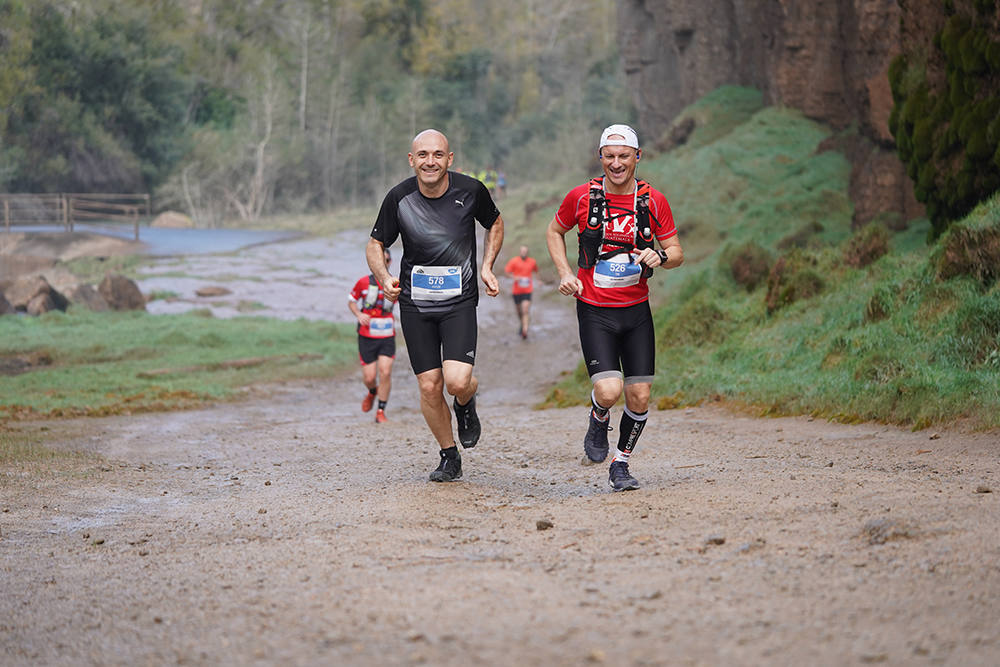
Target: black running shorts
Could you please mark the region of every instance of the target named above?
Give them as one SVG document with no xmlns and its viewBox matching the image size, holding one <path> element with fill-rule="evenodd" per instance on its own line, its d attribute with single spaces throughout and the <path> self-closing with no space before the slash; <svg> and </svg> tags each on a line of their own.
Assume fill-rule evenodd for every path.
<svg viewBox="0 0 1000 667">
<path fill-rule="evenodd" d="M 648 302 L 626 307 L 599 307 L 577 300 L 577 313 L 581 346 L 588 373 L 594 382 L 610 377 L 624 377 L 625 384 L 648 383 L 652 381 L 655 370 L 655 337 L 652 317 Z"/>
<path fill-rule="evenodd" d="M 442 360 L 456 360 L 474 365 L 478 335 L 477 314 L 475 306 L 468 306 L 453 311 L 438 313 L 424 313 L 407 310 L 400 311 L 400 321 L 412 369 L 415 375 L 437 368 L 442 368 Z"/>
<path fill-rule="evenodd" d="M 396 351 L 395 336 L 380 338 L 372 338 L 363 336 L 358 334 L 358 342 L 359 356 L 362 364 L 367 365 L 375 362 L 379 356 L 383 356 L 394 357 Z"/>
<path fill-rule="evenodd" d="M 528 292 L 529 293 L 513 294 L 513 300 L 515 305 L 519 305 L 524 301 L 530 302 L 532 297 L 532 293 Z"/>
</svg>

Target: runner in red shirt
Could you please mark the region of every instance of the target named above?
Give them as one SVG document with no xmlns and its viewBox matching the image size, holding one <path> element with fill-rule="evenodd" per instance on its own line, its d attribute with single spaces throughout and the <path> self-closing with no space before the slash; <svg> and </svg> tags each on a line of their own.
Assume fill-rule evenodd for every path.
<svg viewBox="0 0 1000 667">
<path fill-rule="evenodd" d="M 387 421 L 385 410 L 391 388 L 391 374 L 395 351 L 395 333 L 392 302 L 385 299 L 384 292 L 372 274 L 358 280 L 349 295 L 348 307 L 358 320 L 358 342 L 363 382 L 368 391 L 362 402 L 362 410 L 369 413 L 377 396 L 378 402 L 375 420 L 379 424 Z M 390 251 L 385 249 L 384 255 L 386 266 L 392 261 Z"/>
<path fill-rule="evenodd" d="M 519 255 L 509 260 L 504 268 L 505 274 L 513 278 L 512 294 L 516 311 L 520 322 L 519 333 L 522 339 L 526 339 L 528 331 L 533 284 L 532 275 L 538 273 L 538 267 L 535 259 L 529 256 L 529 248 L 525 245 L 521 245 Z"/>
<path fill-rule="evenodd" d="M 604 462 L 608 453 L 609 412 L 625 391 L 625 408 L 621 418 L 618 447 L 609 469 L 609 484 L 615 492 L 639 488 L 639 483 L 629 472 L 628 461 L 648 417 L 648 406 L 655 369 L 655 334 L 648 302 L 648 277 L 657 266 L 669 269 L 680 266 L 684 258 L 669 205 L 663 195 L 635 177 L 636 166 L 641 157 L 637 134 L 630 126 L 617 124 L 604 129 L 599 144 L 599 157 L 605 175 L 568 192 L 547 230 L 547 246 L 560 277 L 559 293 L 576 296 L 579 332 L 584 360 L 593 385 L 589 425 L 584 440 L 584 464 Z M 565 234 L 575 227 L 578 231 L 579 246 L 578 269 L 575 273 L 567 260 Z M 654 239 L 663 249 L 654 249 Z"/>
</svg>

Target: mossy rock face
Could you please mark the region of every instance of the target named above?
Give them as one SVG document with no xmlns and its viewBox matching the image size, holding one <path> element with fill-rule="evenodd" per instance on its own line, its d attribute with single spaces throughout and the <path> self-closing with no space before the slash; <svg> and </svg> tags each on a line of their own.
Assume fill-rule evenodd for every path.
<svg viewBox="0 0 1000 667">
<path fill-rule="evenodd" d="M 895 105 L 889 120 L 889 128 L 896 140 L 899 155 L 915 185 L 916 197 L 925 204 L 932 223 L 932 238 L 940 236 L 952 221 L 966 215 L 973 207 L 1000 187 L 1000 78 L 995 75 L 1000 67 L 1000 22 L 997 18 L 997 3 L 975 0 L 951 3 L 942 16 L 940 28 L 930 44 L 915 43 L 904 45 L 904 52 L 895 58 L 889 67 L 889 78 Z"/>
</svg>

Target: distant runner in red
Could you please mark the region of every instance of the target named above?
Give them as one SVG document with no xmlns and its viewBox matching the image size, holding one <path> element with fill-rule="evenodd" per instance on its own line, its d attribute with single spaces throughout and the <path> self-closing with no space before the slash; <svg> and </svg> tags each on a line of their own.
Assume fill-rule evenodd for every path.
<svg viewBox="0 0 1000 667">
<path fill-rule="evenodd" d="M 614 491 L 639 489 L 639 482 L 629 473 L 629 458 L 645 425 L 655 368 L 655 332 L 648 300 L 648 280 L 655 268 L 674 269 L 683 263 L 683 253 L 669 205 L 664 195 L 634 175 L 642 155 L 636 132 L 625 124 L 607 126 L 599 141 L 599 159 L 605 174 L 569 191 L 547 229 L 547 246 L 560 278 L 559 292 L 566 296 L 575 296 L 580 340 L 585 364 L 593 385 L 589 425 L 584 440 L 584 464 L 603 463 L 609 452 L 610 410 L 625 392 L 625 408 L 621 417 L 618 446 L 609 468 L 609 484 Z M 578 269 L 574 272 L 567 260 L 565 234 L 575 228 L 578 238 Z"/>
<path fill-rule="evenodd" d="M 372 273 L 359 279 L 349 294 L 348 307 L 358 320 L 358 343 L 363 382 L 368 391 L 362 402 L 362 410 L 367 413 L 371 410 L 377 397 L 379 403 L 374 420 L 378 423 L 387 422 L 385 411 L 391 388 L 391 374 L 395 353 L 395 333 L 393 313 L 393 302 L 386 299 L 383 290 Z M 386 249 L 384 255 L 386 265 L 390 265 L 391 257 L 390 251 Z"/>
<path fill-rule="evenodd" d="M 535 259 L 529 256 L 529 248 L 525 245 L 521 245 L 519 255 L 509 260 L 504 269 L 506 275 L 512 277 L 514 281 L 512 290 L 513 300 L 520 324 L 519 333 L 522 339 L 526 339 L 530 320 L 530 311 L 533 287 L 533 274 L 538 274 L 538 267 Z"/>
</svg>

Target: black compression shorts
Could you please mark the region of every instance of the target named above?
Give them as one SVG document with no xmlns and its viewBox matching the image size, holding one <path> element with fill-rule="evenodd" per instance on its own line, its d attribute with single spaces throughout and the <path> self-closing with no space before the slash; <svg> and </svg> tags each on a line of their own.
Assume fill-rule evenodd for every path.
<svg viewBox="0 0 1000 667">
<path fill-rule="evenodd" d="M 513 294 L 513 300 L 515 305 L 519 305 L 525 301 L 531 301 L 532 293 L 528 292 L 529 293 Z"/>
<path fill-rule="evenodd" d="M 396 349 L 395 340 L 395 336 L 380 338 L 372 338 L 363 336 L 358 334 L 358 342 L 359 356 L 362 364 L 366 365 L 375 362 L 379 356 L 383 356 L 394 357 Z"/>
<path fill-rule="evenodd" d="M 599 307 L 577 300 L 577 313 L 581 346 L 588 373 L 594 382 L 601 379 L 624 376 L 625 384 L 647 383 L 652 381 L 655 370 L 655 337 L 652 317 L 648 302 L 626 307 Z"/>
<path fill-rule="evenodd" d="M 415 375 L 437 368 L 442 368 L 442 360 L 452 360 L 474 364 L 478 336 L 477 313 L 475 305 L 444 313 L 423 313 L 406 310 L 400 311 L 400 321 L 412 369 Z"/>
</svg>

